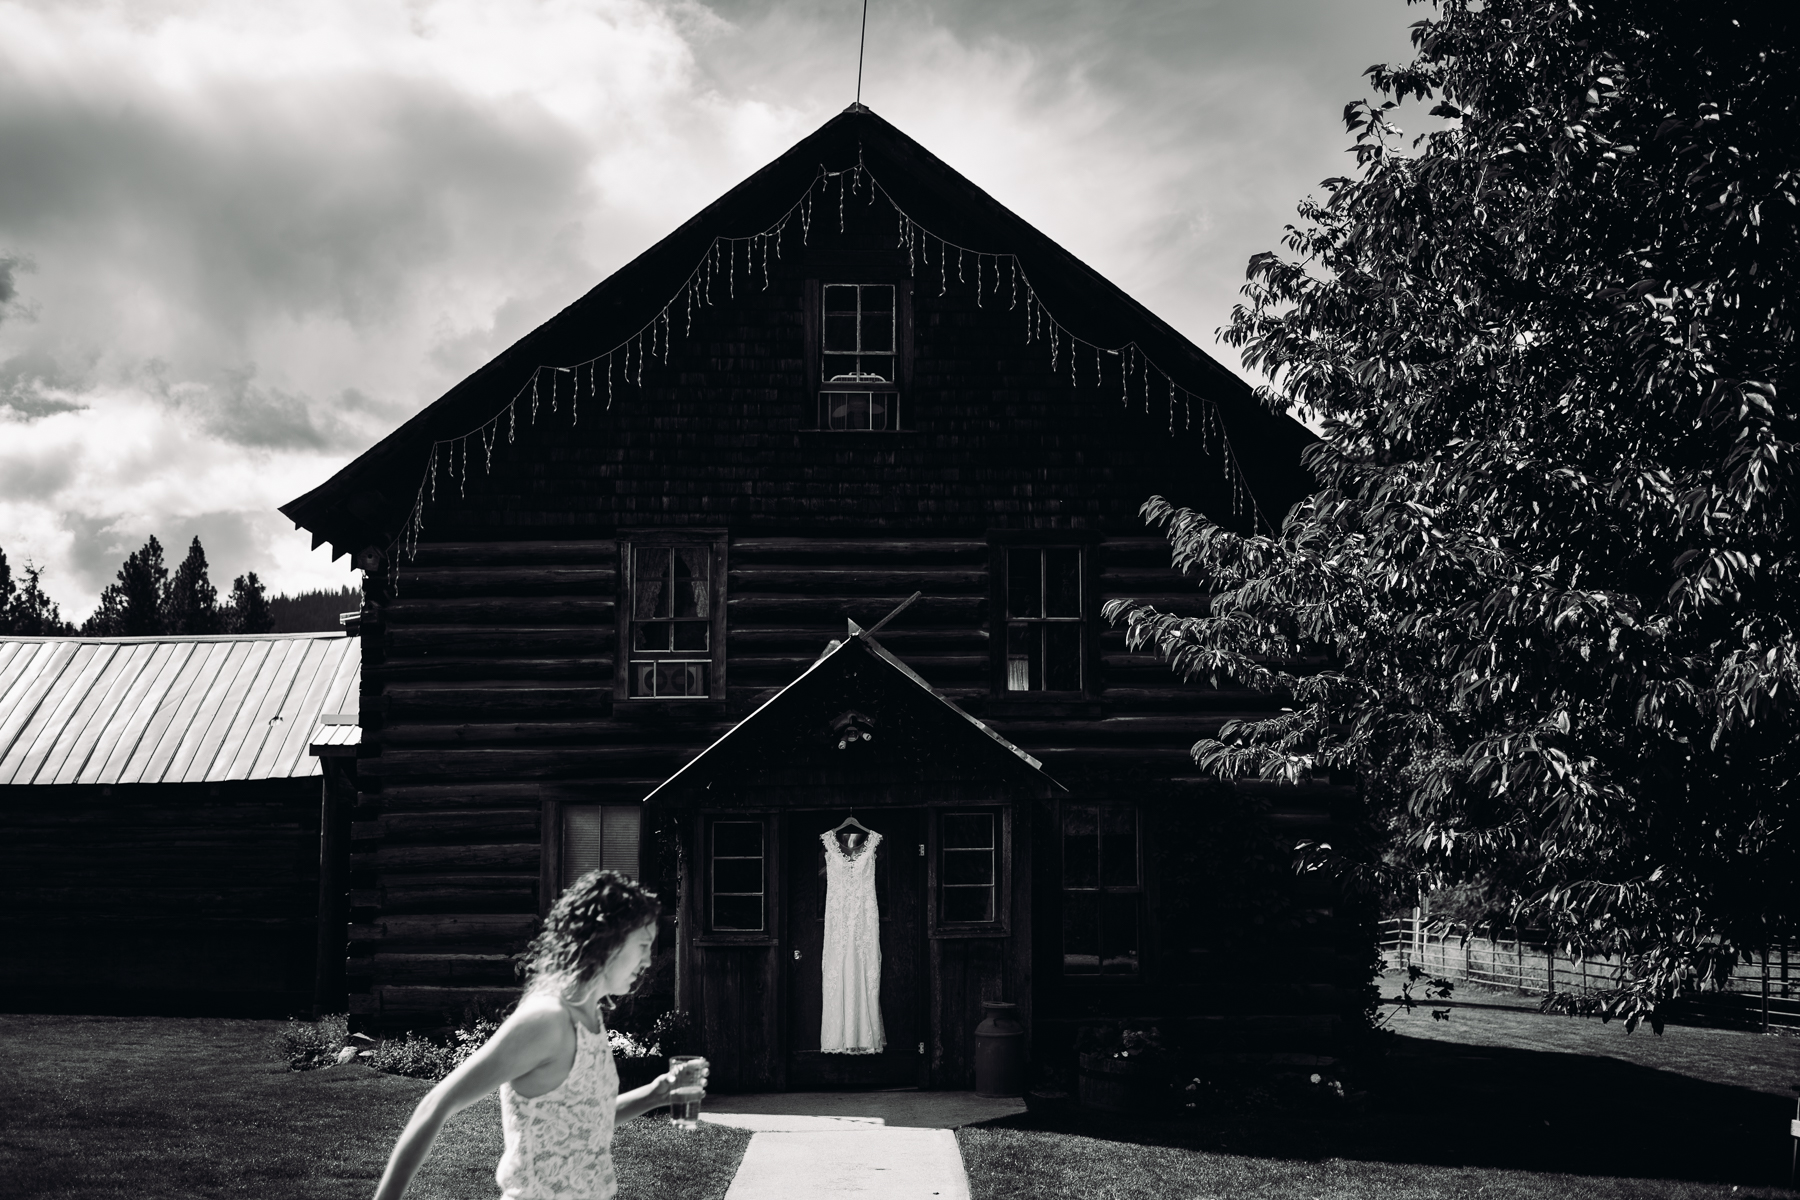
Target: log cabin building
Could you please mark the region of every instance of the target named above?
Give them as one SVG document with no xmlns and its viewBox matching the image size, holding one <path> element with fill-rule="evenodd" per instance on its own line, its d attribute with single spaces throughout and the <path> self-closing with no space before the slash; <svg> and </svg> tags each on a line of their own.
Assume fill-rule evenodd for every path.
<svg viewBox="0 0 1800 1200">
<path fill-rule="evenodd" d="M 1220 1052 L 1328 1053 L 1361 1016 L 1373 952 L 1367 922 L 1289 866 L 1294 839 L 1328 827 L 1343 789 L 1225 787 L 1198 774 L 1187 748 L 1229 718 L 1280 704 L 1239 689 L 1183 683 L 1102 621 L 1105 600 L 1133 596 L 1196 614 L 1206 601 L 1136 511 L 1154 493 L 1253 528 L 1305 492 L 1303 427 L 1261 409 L 1247 386 L 1140 305 L 867 108 L 852 106 L 500 355 L 283 513 L 365 571 L 361 729 L 351 861 L 348 1008 L 363 1027 L 422 1027 L 516 994 L 514 958 L 563 884 L 593 866 L 620 867 L 660 890 L 667 908 L 646 1001 L 690 1013 L 721 1090 L 890 1085 L 969 1087 L 982 1000 L 1016 1002 L 1039 1064 L 1063 1063 L 1082 1025 L 1148 1018 L 1190 1046 Z M 819 835 L 851 816 L 884 835 L 876 865 L 888 1049 L 876 1056 L 819 1053 L 823 867 Z"/>
</svg>

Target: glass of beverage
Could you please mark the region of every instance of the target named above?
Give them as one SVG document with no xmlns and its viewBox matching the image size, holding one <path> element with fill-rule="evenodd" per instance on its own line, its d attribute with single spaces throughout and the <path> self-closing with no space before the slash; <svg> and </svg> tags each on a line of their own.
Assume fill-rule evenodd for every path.
<svg viewBox="0 0 1800 1200">
<path fill-rule="evenodd" d="M 705 1091 L 704 1083 L 707 1061 L 702 1055 L 676 1055 L 669 1059 L 670 1071 L 676 1074 L 676 1085 L 671 1092 L 670 1118 L 672 1125 L 679 1128 L 693 1130 L 699 1128 L 699 1114 Z"/>
</svg>

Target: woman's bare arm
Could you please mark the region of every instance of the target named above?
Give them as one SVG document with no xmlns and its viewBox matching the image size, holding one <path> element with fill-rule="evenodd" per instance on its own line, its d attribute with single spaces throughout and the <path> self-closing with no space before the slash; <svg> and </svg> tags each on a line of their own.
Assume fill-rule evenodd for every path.
<svg viewBox="0 0 1800 1200">
<path fill-rule="evenodd" d="M 487 1043 L 435 1087 L 420 1102 L 395 1145 L 376 1194 L 376 1200 L 400 1200 L 447 1119 L 490 1092 L 551 1061 L 561 1043 L 561 1034 L 569 1029 L 566 1016 L 552 1009 L 512 1015 Z"/>
<path fill-rule="evenodd" d="M 619 1095 L 615 1112 L 615 1124 L 630 1120 L 644 1113 L 669 1104 L 671 1093 L 676 1084 L 676 1072 L 666 1072 L 647 1085 Z M 708 1068 L 701 1075 L 700 1086 L 704 1087 L 710 1072 Z"/>
</svg>

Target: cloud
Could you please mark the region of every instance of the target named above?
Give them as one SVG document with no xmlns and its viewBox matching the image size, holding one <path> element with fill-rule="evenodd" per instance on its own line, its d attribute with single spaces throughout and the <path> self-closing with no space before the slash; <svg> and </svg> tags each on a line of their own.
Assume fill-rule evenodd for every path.
<svg viewBox="0 0 1800 1200">
<path fill-rule="evenodd" d="M 253 568 L 279 588 L 338 586 L 352 578 L 274 512 L 843 107 L 855 93 L 856 5 L 775 0 L 294 0 L 253 6 L 212 0 L 0 1 L 0 548 L 48 565 L 51 594 L 79 618 L 126 554 L 152 532 L 173 546 L 200 532 L 221 580 Z M 1154 0 L 1126 5 L 1069 0 L 900 0 L 871 8 L 863 99 L 1208 348 L 1234 297 L 1248 254 L 1274 245 L 1296 199 L 1343 163 L 1337 115 L 1368 62 L 1404 56 L 1408 9 L 1398 0 Z"/>
</svg>

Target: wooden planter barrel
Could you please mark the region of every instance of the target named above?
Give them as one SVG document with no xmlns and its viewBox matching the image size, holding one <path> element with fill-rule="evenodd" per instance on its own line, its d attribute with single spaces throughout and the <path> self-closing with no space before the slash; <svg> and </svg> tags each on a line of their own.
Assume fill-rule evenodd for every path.
<svg viewBox="0 0 1800 1200">
<path fill-rule="evenodd" d="M 1078 1094 L 1081 1107 L 1101 1111 L 1123 1113 L 1142 1113 L 1160 1110 L 1168 1105 L 1170 1074 L 1167 1064 L 1141 1057 L 1120 1058 L 1105 1054 L 1083 1053 L 1079 1060 Z"/>
</svg>

